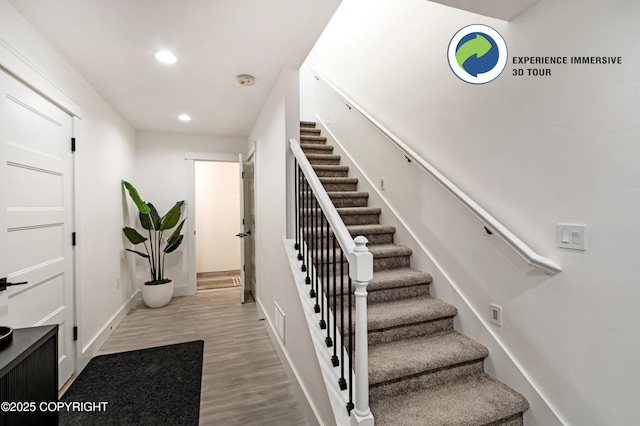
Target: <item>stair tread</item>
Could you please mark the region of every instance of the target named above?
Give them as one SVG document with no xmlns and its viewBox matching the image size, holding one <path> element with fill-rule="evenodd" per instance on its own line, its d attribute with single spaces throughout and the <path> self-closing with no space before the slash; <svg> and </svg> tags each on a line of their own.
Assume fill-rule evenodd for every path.
<svg viewBox="0 0 640 426">
<path fill-rule="evenodd" d="M 369 381 L 371 385 L 382 383 L 413 376 L 471 361 L 485 359 L 488 355 L 488 350 L 481 344 L 455 331 L 451 331 L 439 334 L 422 336 L 373 345 L 369 348 Z"/>
<path fill-rule="evenodd" d="M 367 310 L 368 316 L 367 324 L 370 331 L 391 328 L 409 324 L 415 324 L 455 316 L 458 310 L 454 306 L 428 295 L 424 295 L 416 298 L 395 300 L 377 304 L 369 305 Z"/>
<path fill-rule="evenodd" d="M 316 122 L 311 121 L 307 121 L 301 120 L 300 122 L 300 126 L 303 127 L 312 127 L 312 128 L 316 126 Z"/>
<path fill-rule="evenodd" d="M 336 209 L 340 215 L 364 215 L 377 214 L 381 214 L 381 208 L 375 207 L 340 207 Z"/>
<path fill-rule="evenodd" d="M 394 226 L 378 224 L 370 224 L 366 225 L 346 225 L 346 229 L 353 237 L 364 234 L 366 235 L 395 233 L 396 229 Z M 317 233 L 321 233 L 321 227 L 315 227 Z M 333 231 L 331 228 L 329 231 L 329 236 L 333 236 Z M 306 229 L 305 234 L 306 236 Z"/>
<path fill-rule="evenodd" d="M 332 145 L 316 144 L 309 144 L 301 143 L 300 146 L 303 150 L 306 149 L 310 149 L 328 151 L 333 151 L 333 148 L 334 149 Z"/>
<path fill-rule="evenodd" d="M 312 167 L 314 170 L 329 171 L 347 171 L 349 170 L 349 166 L 337 165 L 313 165 L 312 163 Z"/>
<path fill-rule="evenodd" d="M 412 254 L 412 250 L 408 247 L 395 244 L 377 244 L 373 245 L 369 245 L 368 248 L 374 259 L 388 258 L 409 256 Z M 322 241 L 319 244 L 323 243 L 322 247 L 317 247 L 311 250 L 312 258 L 318 258 L 319 254 L 323 258 L 325 262 L 333 263 L 334 254 L 331 248 L 327 251 L 326 243 Z M 338 255 L 339 257 L 339 250 Z"/>
<path fill-rule="evenodd" d="M 410 268 L 399 268 L 379 271 L 374 271 L 373 278 L 368 284 L 367 289 L 369 293 L 377 291 L 407 287 L 432 284 L 432 276 L 426 272 Z M 337 294 L 343 293 L 346 294 L 349 292 L 349 278 L 345 271 L 341 282 L 339 273 L 336 278 L 337 290 Z M 333 278 L 329 277 L 329 282 L 332 289 Z M 355 291 L 355 285 L 352 281 L 352 291 Z M 339 287 L 342 282 L 342 288 Z"/>
<path fill-rule="evenodd" d="M 346 227 L 351 235 L 368 234 L 378 234 L 395 233 L 396 229 L 395 227 L 390 225 L 374 224 L 370 224 L 368 225 L 347 225 Z"/>
<path fill-rule="evenodd" d="M 432 387 L 399 394 L 378 400 L 372 400 L 370 405 L 378 426 L 389 425 L 418 426 L 455 425 L 484 425 L 514 416 L 526 410 L 529 405 L 524 397 L 510 388 L 487 375 L 483 374 L 471 376 L 461 380 Z"/>
<path fill-rule="evenodd" d="M 429 274 L 423 271 L 411 268 L 399 268 L 397 269 L 393 269 L 378 271 L 374 272 L 372 281 L 369 284 L 368 288 L 375 289 L 379 289 L 392 288 L 423 284 L 430 284 L 432 281 L 432 276 Z"/>
<path fill-rule="evenodd" d="M 305 154 L 306 156 L 309 160 L 316 159 L 327 159 L 338 160 L 341 158 L 340 155 L 330 154 Z"/>
<path fill-rule="evenodd" d="M 358 183 L 358 178 L 340 177 L 319 177 L 320 182 L 323 183 Z"/>
<path fill-rule="evenodd" d="M 309 141 L 326 142 L 327 138 L 323 136 L 317 135 L 302 135 L 301 133 L 300 138 L 300 142 L 302 143 L 305 141 Z"/>
<path fill-rule="evenodd" d="M 328 191 L 327 194 L 330 198 L 367 198 L 369 197 L 369 193 L 364 191 Z"/>
<path fill-rule="evenodd" d="M 408 247 L 396 244 L 376 244 L 372 245 L 368 245 L 369 252 L 371 252 L 374 258 L 381 258 L 403 256 L 409 256 L 412 254 L 412 250 Z"/>
</svg>

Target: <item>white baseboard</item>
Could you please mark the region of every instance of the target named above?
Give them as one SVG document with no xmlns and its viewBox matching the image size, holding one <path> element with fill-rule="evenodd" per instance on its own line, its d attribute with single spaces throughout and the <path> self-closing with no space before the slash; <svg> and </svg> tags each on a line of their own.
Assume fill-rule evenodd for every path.
<svg viewBox="0 0 640 426">
<path fill-rule="evenodd" d="M 137 290 L 120 308 L 91 340 L 84 346 L 79 354 L 76 366 L 76 378 L 88 363 L 95 355 L 112 333 L 113 331 L 127 315 L 135 304 L 141 299 L 141 291 Z"/>
</svg>

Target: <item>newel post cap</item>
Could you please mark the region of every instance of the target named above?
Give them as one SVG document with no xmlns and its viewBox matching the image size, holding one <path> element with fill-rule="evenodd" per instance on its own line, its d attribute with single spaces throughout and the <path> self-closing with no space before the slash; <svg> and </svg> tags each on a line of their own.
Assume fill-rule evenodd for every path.
<svg viewBox="0 0 640 426">
<path fill-rule="evenodd" d="M 365 245 L 369 242 L 367 238 L 361 235 L 354 238 L 354 242 L 356 246 L 354 249 L 355 252 L 367 252 L 368 250 L 369 249 Z"/>
</svg>

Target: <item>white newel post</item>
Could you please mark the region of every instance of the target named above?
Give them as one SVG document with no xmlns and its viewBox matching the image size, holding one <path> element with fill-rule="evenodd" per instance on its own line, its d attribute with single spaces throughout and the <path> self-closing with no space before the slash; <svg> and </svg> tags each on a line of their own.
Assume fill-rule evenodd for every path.
<svg viewBox="0 0 640 426">
<path fill-rule="evenodd" d="M 354 408 L 351 412 L 351 426 L 374 426 L 374 420 L 369 407 L 368 353 L 367 302 L 367 287 L 373 276 L 373 258 L 366 245 L 369 241 L 363 236 L 357 236 L 354 240 L 356 246 L 353 252 L 354 260 L 351 264 L 350 275 L 355 284 L 356 321 L 355 352 L 355 376 L 356 380 Z"/>
</svg>

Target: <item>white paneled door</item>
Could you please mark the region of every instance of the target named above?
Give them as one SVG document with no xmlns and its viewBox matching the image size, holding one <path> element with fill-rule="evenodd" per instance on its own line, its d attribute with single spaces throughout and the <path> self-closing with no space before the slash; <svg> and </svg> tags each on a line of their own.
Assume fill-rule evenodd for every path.
<svg viewBox="0 0 640 426">
<path fill-rule="evenodd" d="M 27 283 L 8 287 L 0 293 L 0 324 L 17 328 L 51 324 L 59 324 L 59 387 L 74 374 L 75 353 L 73 341 L 74 303 L 73 255 L 72 238 L 73 224 L 72 158 L 70 143 L 72 135 L 72 117 L 9 75 L 0 70 L 0 278 L 6 277 L 9 283 Z"/>
</svg>

